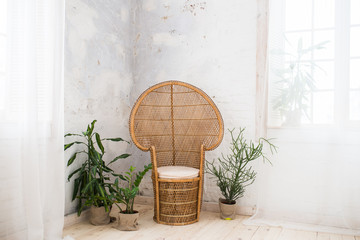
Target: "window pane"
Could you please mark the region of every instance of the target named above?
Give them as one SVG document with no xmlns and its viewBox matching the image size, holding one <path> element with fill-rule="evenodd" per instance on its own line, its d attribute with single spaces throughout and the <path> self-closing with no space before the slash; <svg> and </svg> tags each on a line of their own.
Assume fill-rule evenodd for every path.
<svg viewBox="0 0 360 240">
<path fill-rule="evenodd" d="M 360 27 L 351 27 L 350 40 L 350 55 L 353 56 L 360 56 Z"/>
<path fill-rule="evenodd" d="M 334 0 L 318 0 L 314 1 L 314 22 L 315 28 L 319 28 L 334 27 L 334 19 L 335 21 L 334 14 Z"/>
<path fill-rule="evenodd" d="M 6 72 L 5 74 L 6 68 L 6 60 L 7 56 L 6 45 L 7 22 L 7 1 L 0 1 L 0 115 L 2 110 L 4 110 L 5 106 L 5 80 Z"/>
<path fill-rule="evenodd" d="M 0 35 L 0 73 L 2 73 L 6 71 L 6 60 L 7 56 L 6 47 L 6 39 L 5 37 Z"/>
<path fill-rule="evenodd" d="M 312 1 L 310 0 L 286 0 L 286 30 L 287 30 L 311 29 L 312 15 Z"/>
<path fill-rule="evenodd" d="M 350 92 L 350 105 L 349 109 L 350 115 L 350 120 L 360 120 L 360 91 L 354 91 Z"/>
<path fill-rule="evenodd" d="M 313 122 L 317 124 L 326 124 L 333 123 L 334 117 L 334 111 L 333 113 L 334 105 L 334 96 L 333 92 L 317 92 L 313 93 Z"/>
<path fill-rule="evenodd" d="M 319 45 L 317 44 L 321 44 L 321 49 L 314 49 L 314 59 L 333 59 L 334 57 L 334 31 L 332 30 L 327 30 L 325 31 L 315 31 L 314 34 L 314 45 L 317 46 Z"/>
<path fill-rule="evenodd" d="M 328 89 L 333 89 L 334 87 L 334 63 L 333 61 L 325 62 L 321 62 L 317 61 L 316 63 L 315 61 L 314 72 L 314 79 L 316 88 L 319 89 L 323 90 Z"/>
<path fill-rule="evenodd" d="M 4 109 L 5 105 L 5 81 L 4 74 L 0 73 L 0 111 Z"/>
<path fill-rule="evenodd" d="M 360 24 L 360 16 L 359 12 L 360 8 L 360 0 L 351 0 L 351 24 Z"/>
<path fill-rule="evenodd" d="M 356 88 L 360 88 L 360 59 L 353 59 L 351 60 L 350 61 L 350 88 L 352 89 Z"/>
<path fill-rule="evenodd" d="M 290 54 L 292 55 L 286 55 L 286 60 L 288 61 L 295 60 L 298 58 L 298 54 L 299 42 L 301 42 L 300 44 L 302 49 L 306 49 L 310 47 L 311 45 L 311 33 L 309 32 L 303 32 L 299 33 L 287 33 L 286 35 L 285 48 L 285 52 Z M 311 52 L 308 52 L 301 57 L 301 60 L 310 60 L 311 58 Z"/>
<path fill-rule="evenodd" d="M 0 1 L 0 34 L 3 34 L 7 32 L 7 1 Z"/>
</svg>

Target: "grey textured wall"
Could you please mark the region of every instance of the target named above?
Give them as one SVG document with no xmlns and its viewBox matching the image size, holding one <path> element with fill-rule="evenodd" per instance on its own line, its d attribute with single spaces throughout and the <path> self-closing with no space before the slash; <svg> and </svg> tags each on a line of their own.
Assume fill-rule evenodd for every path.
<svg viewBox="0 0 360 240">
<path fill-rule="evenodd" d="M 78 132 L 85 131 L 87 124 L 94 119 L 98 120 L 96 128 L 103 137 L 121 137 L 130 140 L 127 127 L 129 113 L 131 109 L 129 97 L 133 82 L 132 71 L 133 60 L 131 43 L 133 24 L 132 20 L 131 0 L 108 0 L 104 1 L 92 0 L 66 0 L 66 28 L 65 53 L 65 132 Z M 110 160 L 117 154 L 127 151 L 127 144 L 121 143 L 110 143 L 105 145 L 106 153 L 106 159 Z M 73 182 L 66 183 L 66 214 L 74 212 L 77 203 L 71 201 L 72 188 Z M 65 157 L 67 158 L 77 149 L 74 147 L 66 152 Z M 115 165 L 116 169 L 120 171 L 126 166 L 123 165 Z M 75 165 L 66 170 L 66 175 L 77 166 Z M 128 165 L 129 160 L 125 160 L 123 164 Z"/>
<path fill-rule="evenodd" d="M 226 128 L 247 127 L 248 138 L 254 137 L 255 120 L 256 44 L 256 0 L 230 0 L 226 1 L 206 0 L 170 0 L 166 1 L 150 0 L 108 0 L 104 1 L 92 0 L 66 0 L 65 104 L 65 131 L 80 131 L 93 119 L 99 119 L 100 133 L 110 137 L 119 135 L 130 140 L 127 128 L 130 109 L 139 95 L 146 89 L 156 83 L 168 80 L 179 80 L 188 82 L 204 90 L 214 101 L 222 113 Z M 150 162 L 150 155 L 139 150 L 132 145 L 120 147 L 109 145 L 109 155 L 126 150 L 134 155 L 116 167 L 120 172 L 131 164 L 140 168 L 145 164 Z M 216 201 L 220 195 L 214 182 L 207 178 L 205 182 L 205 201 Z M 255 185 L 248 188 L 245 197 L 238 202 L 241 206 L 252 207 L 256 204 Z M 229 136 L 226 131 L 223 143 L 215 150 L 206 154 L 206 159 L 211 160 L 217 158 L 221 152 L 226 153 L 229 145 Z M 70 201 L 72 183 L 66 185 L 66 213 L 74 212 L 75 204 Z M 141 194 L 151 196 L 153 191 L 149 174 L 144 180 L 141 187 Z"/>
</svg>

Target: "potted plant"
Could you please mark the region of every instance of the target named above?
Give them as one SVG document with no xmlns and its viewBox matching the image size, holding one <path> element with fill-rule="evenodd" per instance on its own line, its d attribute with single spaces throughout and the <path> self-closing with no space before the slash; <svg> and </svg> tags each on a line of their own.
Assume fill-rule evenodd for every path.
<svg viewBox="0 0 360 240">
<path fill-rule="evenodd" d="M 216 165 L 215 161 L 210 162 L 206 161 L 206 172 L 216 179 L 216 183 L 224 197 L 219 199 L 220 215 L 222 219 L 230 220 L 235 218 L 236 210 L 236 200 L 242 197 L 245 191 L 245 187 L 246 187 L 253 183 L 256 177 L 256 173 L 250 165 L 248 164 L 260 158 L 271 163 L 264 153 L 264 143 L 270 146 L 271 153 L 276 150 L 276 146 L 271 143 L 270 140 L 264 138 L 260 138 L 257 143 L 245 139 L 244 134 L 245 128 L 240 128 L 239 133 L 235 135 L 234 130 L 229 130 L 231 137 L 230 154 L 225 157 L 222 153 L 222 157 L 218 158 L 218 162 Z"/>
<path fill-rule="evenodd" d="M 79 140 L 68 143 L 64 145 L 64 151 L 75 145 L 80 145 L 83 147 L 77 150 L 69 159 L 66 166 L 72 165 L 77 160 L 82 162 L 80 167 L 71 172 L 68 177 L 68 182 L 74 176 L 75 176 L 72 200 L 78 199 L 77 212 L 79 217 L 84 207 L 90 207 L 90 222 L 95 225 L 100 225 L 109 223 L 110 221 L 109 213 L 113 202 L 109 194 L 108 189 L 110 185 L 109 180 L 109 174 L 114 172 L 109 165 L 117 161 L 117 160 L 127 158 L 130 154 L 122 154 L 116 157 L 107 164 L 104 162 L 103 158 L 105 151 L 102 141 L 107 140 L 116 142 L 125 141 L 121 138 L 107 138 L 101 139 L 100 134 L 94 131 L 96 120 L 87 126 L 87 130 L 81 134 L 68 133 L 64 137 L 76 137 L 81 139 Z M 84 155 L 84 157 L 79 157 L 80 155 Z"/>
<path fill-rule="evenodd" d="M 139 212 L 133 209 L 134 205 L 134 201 L 136 196 L 139 191 L 139 186 L 145 174 L 152 168 L 151 164 L 144 166 L 144 170 L 135 174 L 135 167 L 131 166 L 128 172 L 127 171 L 124 175 L 120 174 L 112 174 L 117 177 L 114 182 L 110 188 L 110 192 L 114 202 L 119 209 L 118 224 L 116 228 L 120 230 L 129 231 L 138 230 L 138 222 Z M 119 186 L 119 180 L 125 181 L 125 186 L 123 187 Z M 123 204 L 126 206 L 122 208 L 119 204 Z"/>
<path fill-rule="evenodd" d="M 313 71 L 320 69 L 313 61 L 304 61 L 304 57 L 308 55 L 311 52 L 317 50 L 324 49 L 328 41 L 324 42 L 305 48 L 303 46 L 302 38 L 299 38 L 295 55 L 279 50 L 275 50 L 271 52 L 274 54 L 291 57 L 291 60 L 285 63 L 285 68 L 275 70 L 275 74 L 280 80 L 276 82 L 278 86 L 278 93 L 273 100 L 273 109 L 279 112 L 283 121 L 283 125 L 288 126 L 295 126 L 300 125 L 301 119 L 303 115 L 310 119 L 308 112 L 309 106 L 310 106 L 309 93 L 317 88 L 315 86 L 315 81 L 313 77 Z"/>
</svg>

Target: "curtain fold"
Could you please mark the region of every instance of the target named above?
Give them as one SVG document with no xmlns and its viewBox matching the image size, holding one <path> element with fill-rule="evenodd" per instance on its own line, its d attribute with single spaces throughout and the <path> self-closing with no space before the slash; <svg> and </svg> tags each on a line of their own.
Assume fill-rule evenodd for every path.
<svg viewBox="0 0 360 240">
<path fill-rule="evenodd" d="M 271 157 L 273 166 L 259 165 L 257 182 L 258 190 L 257 213 L 245 223 L 278 226 L 302 230 L 319 231 L 355 235 L 360 235 L 360 176 L 358 172 L 360 165 L 358 153 L 360 148 L 360 124 L 351 118 L 351 103 L 338 98 L 348 99 L 350 93 L 342 86 L 349 82 L 349 66 L 344 65 L 349 61 L 352 37 L 349 33 L 351 29 L 349 17 L 350 5 L 349 1 L 334 0 L 330 1 L 307 0 L 303 2 L 292 0 L 271 0 L 269 8 L 269 32 L 268 39 L 262 38 L 267 47 L 258 44 L 258 51 L 269 58 L 269 69 L 268 74 L 264 67 L 258 69 L 258 85 L 264 85 L 257 89 L 259 111 L 256 124 L 258 132 L 262 132 L 262 112 L 264 101 L 269 103 L 268 111 L 269 115 L 267 137 L 273 139 L 273 143 L 278 146 L 278 153 Z M 300 116 L 290 113 L 297 113 L 289 105 L 294 98 L 296 102 L 292 105 L 300 105 Z M 319 30 L 316 24 L 330 24 L 334 21 L 334 26 L 330 25 L 326 31 Z M 267 33 L 267 25 L 258 23 L 258 32 Z M 312 11 L 316 13 L 306 19 L 298 17 Z M 258 9 L 262 9 L 266 0 L 258 0 Z M 260 92 L 269 84 L 269 96 Z M 269 80 L 259 80 L 261 75 L 267 75 Z M 310 82 L 315 86 L 306 86 L 305 81 Z M 297 89 L 291 89 L 293 81 Z M 322 22 L 324 16 L 328 17 L 326 21 Z M 283 97 L 279 104 L 279 95 Z M 276 97 L 278 106 L 274 104 Z M 350 113 L 346 113 L 345 109 L 349 109 Z M 339 58 L 339 52 L 344 55 Z M 346 38 L 350 41 L 341 41 Z"/>
<path fill-rule="evenodd" d="M 43 0 L 10 0 L 5 3 L 7 10 L 7 27 L 5 33 L 7 58 L 5 64 L 4 78 L 5 96 L 0 100 L 5 103 L 0 115 L 0 149 L 1 169 L 6 173 L 1 177 L 0 234 L 0 239 L 18 240 L 61 239 L 64 215 L 64 171 L 63 148 L 63 59 L 64 15 L 64 1 L 58 0 L 51 1 Z"/>
</svg>

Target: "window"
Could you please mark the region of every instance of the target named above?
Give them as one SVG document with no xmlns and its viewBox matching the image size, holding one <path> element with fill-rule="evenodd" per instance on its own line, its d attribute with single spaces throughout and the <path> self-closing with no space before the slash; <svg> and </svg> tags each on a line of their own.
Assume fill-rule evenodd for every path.
<svg viewBox="0 0 360 240">
<path fill-rule="evenodd" d="M 343 127 L 360 124 L 360 17 L 358 13 L 360 7 L 360 0 L 352 0 L 348 1 L 338 0 L 273 0 L 270 4 L 269 56 L 270 62 L 269 79 L 270 83 L 269 106 L 269 126 L 329 125 L 334 125 Z"/>
<path fill-rule="evenodd" d="M 7 38 L 6 40 L 7 34 L 7 10 L 6 12 L 7 6 L 7 1 L 1 1 L 0 3 L 0 115 L 2 115 L 1 113 L 4 112 L 5 108 L 5 90 L 6 68 L 6 60 L 7 52 L 6 54 L 7 42 Z"/>
</svg>

